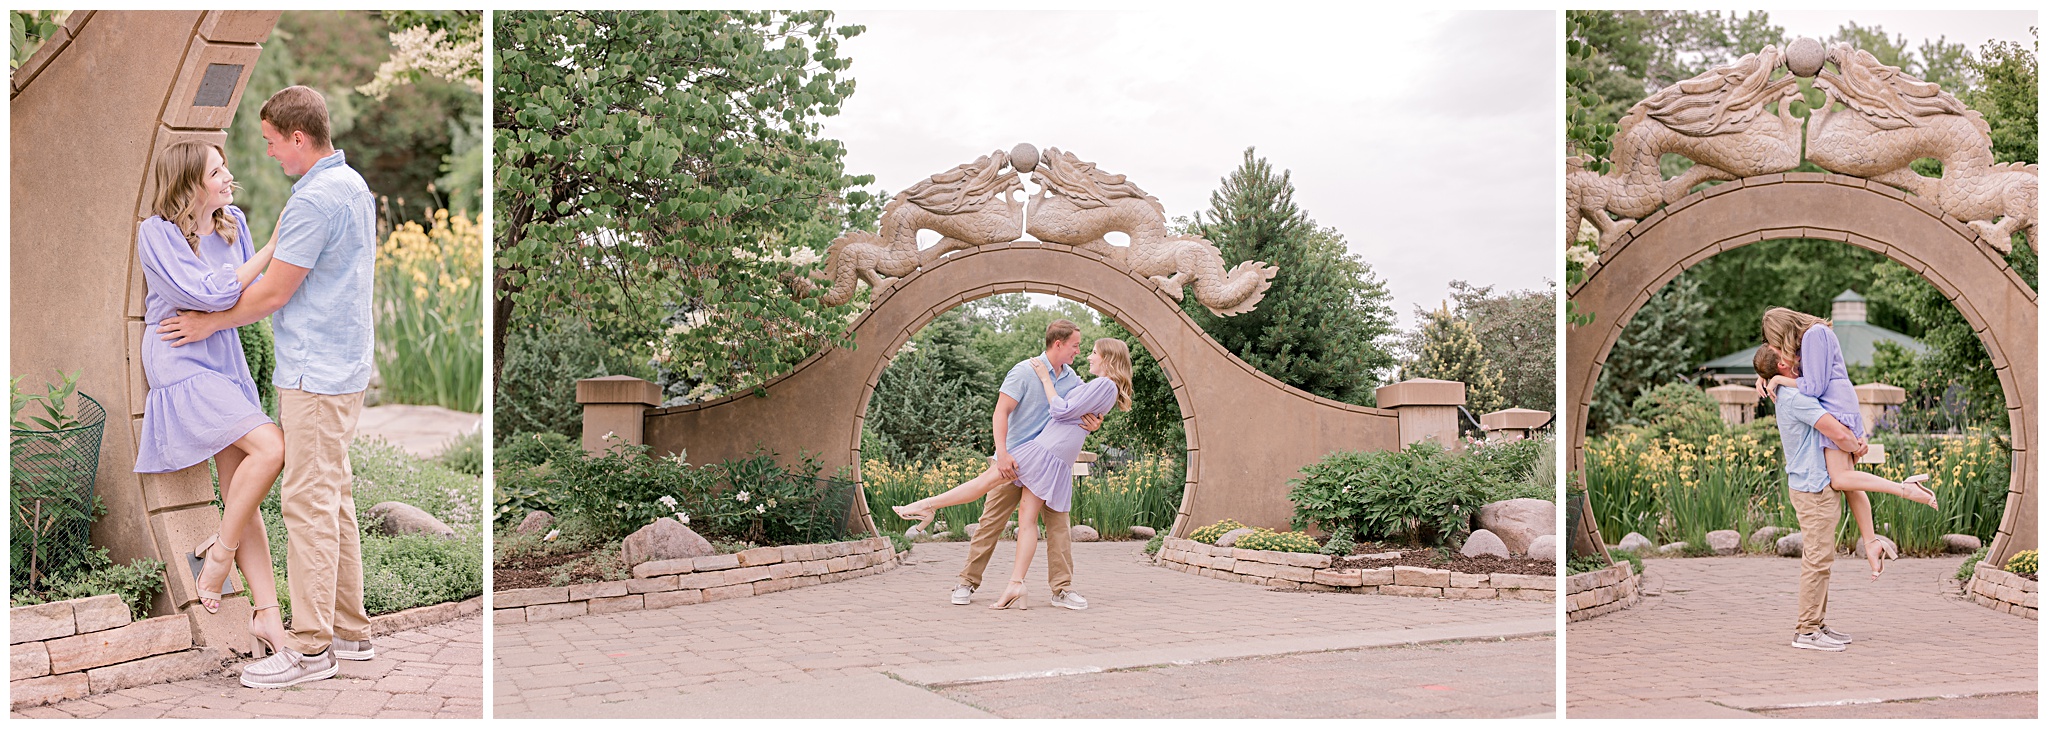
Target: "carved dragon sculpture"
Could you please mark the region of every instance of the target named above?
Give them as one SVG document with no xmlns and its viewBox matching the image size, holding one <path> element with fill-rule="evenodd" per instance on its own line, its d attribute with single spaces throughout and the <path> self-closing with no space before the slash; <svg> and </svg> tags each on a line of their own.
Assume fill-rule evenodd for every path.
<svg viewBox="0 0 2048 729">
<path fill-rule="evenodd" d="M 834 240 L 827 249 L 825 269 L 833 282 L 822 298 L 826 304 L 836 306 L 850 301 L 856 290 L 856 279 L 864 279 L 878 291 L 950 251 L 1018 239 L 1023 226 L 1023 205 L 1011 194 L 1025 191 L 1005 152 L 998 150 L 977 160 L 933 176 L 899 193 L 886 205 L 880 217 L 880 235 L 855 229 Z M 925 251 L 918 250 L 917 235 L 920 229 L 931 229 L 944 236 L 938 244 Z"/>
</svg>

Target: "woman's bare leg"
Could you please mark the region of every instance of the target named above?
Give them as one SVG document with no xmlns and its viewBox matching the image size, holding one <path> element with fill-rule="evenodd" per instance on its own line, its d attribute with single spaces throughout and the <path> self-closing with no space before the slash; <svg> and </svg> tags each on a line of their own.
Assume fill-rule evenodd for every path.
<svg viewBox="0 0 2048 729">
<path fill-rule="evenodd" d="M 1874 579 L 1883 572 L 1882 556 L 1877 547 L 1871 503 L 1868 492 L 1851 490 L 1843 492 L 1849 509 L 1859 530 L 1860 544 L 1864 545 L 1864 555 Z"/>
<path fill-rule="evenodd" d="M 1910 484 L 1890 481 L 1874 474 L 1857 470 L 1850 454 L 1827 447 L 1824 451 L 1832 488 L 1839 491 L 1866 491 L 1887 493 L 1932 507 L 1938 507 L 1938 503 L 1928 490 Z"/>
<path fill-rule="evenodd" d="M 260 514 L 260 505 L 272 487 L 282 466 L 283 442 L 281 430 L 273 424 L 266 424 L 254 430 L 215 457 L 221 481 L 224 510 L 220 542 L 236 549 L 236 564 L 243 574 L 253 606 L 278 605 L 275 575 L 266 529 Z M 277 646 L 285 633 L 278 610 L 260 610 L 252 616 L 252 633 L 261 633 Z"/>
<path fill-rule="evenodd" d="M 1002 597 L 993 606 L 1006 606 L 1022 598 L 1027 573 L 1034 558 L 1037 544 L 1040 535 L 1039 518 L 1045 502 L 1028 489 L 1023 489 L 1019 504 L 1016 555 L 1012 578 Z"/>
<path fill-rule="evenodd" d="M 905 506 L 900 511 L 904 513 L 916 513 L 934 511 L 940 508 L 969 503 L 982 497 L 997 486 L 1010 481 L 1002 477 L 999 470 L 992 465 L 978 476 L 943 493 L 922 499 Z"/>
</svg>

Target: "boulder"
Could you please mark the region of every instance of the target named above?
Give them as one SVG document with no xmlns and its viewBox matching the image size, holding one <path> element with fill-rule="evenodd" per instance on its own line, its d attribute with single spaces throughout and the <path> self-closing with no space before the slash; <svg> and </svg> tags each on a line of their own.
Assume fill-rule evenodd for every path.
<svg viewBox="0 0 2048 729">
<path fill-rule="evenodd" d="M 1215 546 L 1222 547 L 1231 547 L 1236 543 L 1238 539 L 1254 532 L 1253 528 L 1242 528 L 1230 531 L 1218 537 Z"/>
<path fill-rule="evenodd" d="M 1742 538 L 1740 533 L 1734 530 L 1719 530 L 1706 533 L 1706 540 L 1717 555 L 1733 555 L 1740 551 Z"/>
<path fill-rule="evenodd" d="M 1644 551 L 1653 547 L 1654 543 L 1646 537 L 1637 532 L 1630 532 L 1622 538 L 1617 548 L 1625 551 L 1638 552 Z"/>
<path fill-rule="evenodd" d="M 1536 537 L 1556 534 L 1556 505 L 1549 500 L 1532 498 L 1520 498 L 1490 503 L 1482 506 L 1478 513 L 1476 527 L 1492 533 L 1504 543 L 1512 554 L 1526 554 L 1530 545 Z"/>
<path fill-rule="evenodd" d="M 1507 545 L 1500 537 L 1489 530 L 1481 529 L 1472 533 L 1465 542 L 1464 546 L 1461 550 L 1461 554 L 1468 557 L 1489 556 L 1507 558 L 1511 556 Z"/>
<path fill-rule="evenodd" d="M 714 551 L 709 541 L 673 518 L 664 517 L 658 519 L 628 536 L 622 543 L 622 557 L 628 568 L 650 561 L 701 557 L 713 555 Z"/>
<path fill-rule="evenodd" d="M 529 513 L 515 529 L 518 534 L 544 534 L 551 528 L 555 521 L 554 517 L 546 511 L 535 510 Z"/>
<path fill-rule="evenodd" d="M 1687 542 L 1675 542 L 1658 547 L 1657 551 L 1661 554 L 1672 555 L 1682 554 L 1685 549 L 1689 546 Z"/>
<path fill-rule="evenodd" d="M 1532 559 L 1554 562 L 1557 560 L 1558 540 L 1556 535 L 1542 535 L 1532 541 L 1528 549 L 1527 556 Z"/>
<path fill-rule="evenodd" d="M 1898 547 L 1890 538 L 1878 534 L 1874 539 L 1877 543 L 1878 554 L 1884 559 L 1896 559 L 1899 555 Z M 1865 546 L 1859 538 L 1854 553 L 1856 557 L 1865 557 Z"/>
<path fill-rule="evenodd" d="M 1803 534 L 1795 531 L 1778 538 L 1775 543 L 1777 552 L 1780 556 L 1793 557 L 1801 557 L 1803 550 Z"/>
<path fill-rule="evenodd" d="M 969 523 L 964 528 L 964 532 L 968 539 L 972 539 L 979 530 L 979 522 L 975 523 Z"/>
<path fill-rule="evenodd" d="M 1150 527 L 1144 526 L 1133 526 L 1129 528 L 1130 535 L 1134 538 L 1148 540 L 1156 536 L 1156 530 Z"/>
<path fill-rule="evenodd" d="M 1947 534 L 1942 537 L 1945 552 L 1966 554 L 1973 553 L 1983 547 L 1980 539 L 1972 535 L 1960 534 Z"/>
<path fill-rule="evenodd" d="M 388 535 L 432 535 L 451 539 L 456 536 L 453 529 L 426 511 L 402 502 L 388 501 L 373 505 L 368 512 L 370 519 L 377 524 L 377 532 Z"/>
<path fill-rule="evenodd" d="M 1766 526 L 1758 529 L 1749 537 L 1750 544 L 1759 547 L 1770 547 L 1783 535 L 1796 531 L 1788 528 L 1776 526 Z"/>
<path fill-rule="evenodd" d="M 1094 542 L 1099 540 L 1099 533 L 1093 528 L 1086 525 L 1073 525 L 1070 530 L 1070 540 L 1073 542 Z"/>
</svg>

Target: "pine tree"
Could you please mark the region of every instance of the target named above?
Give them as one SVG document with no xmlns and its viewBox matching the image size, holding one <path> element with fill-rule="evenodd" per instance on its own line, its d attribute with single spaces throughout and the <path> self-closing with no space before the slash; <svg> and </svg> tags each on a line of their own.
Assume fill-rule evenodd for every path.
<svg viewBox="0 0 2048 729">
<path fill-rule="evenodd" d="M 1598 432 L 1629 421 L 1631 403 L 1658 385 L 1689 380 L 1697 360 L 1695 348 L 1689 344 L 1698 334 L 1709 308 L 1696 280 L 1685 274 L 1656 292 L 1626 324 L 1603 365 L 1594 389 L 1588 421 L 1589 432 Z"/>
<path fill-rule="evenodd" d="M 1271 165 L 1248 148 L 1242 163 L 1211 196 L 1210 211 L 1195 215 L 1194 230 L 1217 246 L 1227 264 L 1259 259 L 1281 269 L 1255 310 L 1230 317 L 1216 317 L 1188 296 L 1182 307 L 1211 337 L 1249 364 L 1283 382 L 1319 396 L 1356 404 L 1372 404 L 1373 391 L 1395 363 L 1384 342 L 1395 331 L 1391 295 L 1366 262 L 1349 253 L 1341 233 L 1320 227 L 1295 205 L 1288 172 L 1275 173 Z"/>
<path fill-rule="evenodd" d="M 1413 360 L 1403 364 L 1400 374 L 1401 380 L 1426 378 L 1462 382 L 1466 384 L 1466 409 L 1476 415 L 1502 409 L 1504 379 L 1496 366 L 1486 357 L 1478 338 L 1469 323 L 1453 315 L 1446 305 L 1437 311 L 1429 313 L 1420 330 L 1420 344 Z"/>
</svg>

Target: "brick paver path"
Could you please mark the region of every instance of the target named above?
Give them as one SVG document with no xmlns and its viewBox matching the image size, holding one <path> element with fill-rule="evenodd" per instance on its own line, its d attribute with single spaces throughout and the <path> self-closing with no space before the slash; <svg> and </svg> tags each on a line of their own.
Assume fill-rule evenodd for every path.
<svg viewBox="0 0 2048 729">
<path fill-rule="evenodd" d="M 1870 582 L 1861 560 L 1846 556 L 1836 561 L 1828 608 L 1829 626 L 1850 634 L 1856 642 L 1840 653 L 1793 649 L 1789 645 L 1796 622 L 1799 561 L 1791 558 L 1748 556 L 1646 560 L 1645 592 L 1659 592 L 1632 608 L 1567 626 L 1566 713 L 1568 718 L 1756 716 L 1755 712 L 1780 708 L 2037 691 L 2037 622 L 1982 608 L 1957 596 L 1953 577 L 1962 557 L 1907 559 L 1890 563 L 1882 580 Z M 1928 706 L 1901 707 L 1901 715 L 1924 716 Z"/>
<path fill-rule="evenodd" d="M 944 697 L 1007 718 L 1314 718 L 1347 717 L 1404 718 L 1506 718 L 1552 714 L 1555 701 L 1555 642 L 1546 637 L 1482 642 L 1456 642 L 1258 658 L 1069 676 L 970 684 L 939 689 Z"/>
<path fill-rule="evenodd" d="M 1362 647 L 1375 631 L 1466 631 L 1479 638 L 1499 625 L 1550 631 L 1555 609 L 1545 602 L 1459 601 L 1325 593 L 1290 593 L 1189 575 L 1150 565 L 1137 542 L 1075 544 L 1075 589 L 1092 602 L 1085 612 L 1049 607 L 1041 552 L 1030 581 L 1030 610 L 987 610 L 1009 569 L 1012 544 L 1001 545 L 973 606 L 960 607 L 946 601 L 967 549 L 960 543 L 921 543 L 906 566 L 873 576 L 742 599 L 536 623 L 496 625 L 494 654 L 494 717 L 701 716 L 925 716 L 906 707 L 926 699 L 953 710 L 967 708 L 932 696 L 929 688 L 997 678 L 1042 677 L 1135 666 Z M 901 693 L 901 702 L 855 705 L 864 697 L 890 691 Z"/>
<path fill-rule="evenodd" d="M 473 614 L 457 620 L 373 638 L 378 657 L 370 661 L 342 661 L 337 677 L 279 690 L 250 689 L 239 685 L 239 665 L 216 674 L 189 680 L 134 688 L 13 712 L 13 718 L 389 718 L 482 718 L 482 614 Z"/>
</svg>

